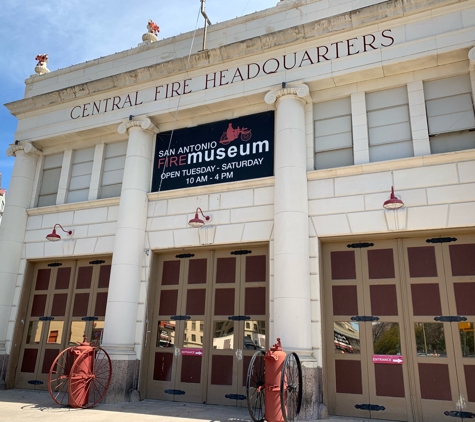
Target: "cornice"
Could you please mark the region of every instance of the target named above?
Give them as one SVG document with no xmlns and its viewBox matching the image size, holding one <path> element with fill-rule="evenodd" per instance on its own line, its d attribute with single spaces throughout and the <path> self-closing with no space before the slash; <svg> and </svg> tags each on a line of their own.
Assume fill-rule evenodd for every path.
<svg viewBox="0 0 475 422">
<path fill-rule="evenodd" d="M 192 54 L 189 61 L 187 57 L 183 57 L 95 80 L 55 91 L 4 104 L 15 117 L 20 114 L 77 100 L 113 91 L 151 82 L 180 73 L 195 71 L 213 66 L 224 64 L 228 61 L 259 55 L 264 51 L 277 49 L 352 30 L 403 17 L 454 4 L 471 2 L 471 0 L 425 0 L 421 1 L 407 0 L 391 0 L 300 25 L 208 50 L 202 51 Z M 47 75 L 54 76 L 54 71 Z"/>
<path fill-rule="evenodd" d="M 475 149 L 466 150 L 423 156 L 404 158 L 401 159 L 347 166 L 345 167 L 307 171 L 307 181 L 337 178 L 358 175 L 385 172 L 390 172 L 403 169 L 418 168 L 443 164 L 453 164 L 461 162 L 471 161 L 475 160 Z"/>
<path fill-rule="evenodd" d="M 120 202 L 120 197 L 115 197 L 113 198 L 99 199 L 91 201 L 87 201 L 71 203 L 27 209 L 27 213 L 29 216 L 49 214 L 71 211 L 105 207 L 114 206 L 118 206 Z"/>
</svg>

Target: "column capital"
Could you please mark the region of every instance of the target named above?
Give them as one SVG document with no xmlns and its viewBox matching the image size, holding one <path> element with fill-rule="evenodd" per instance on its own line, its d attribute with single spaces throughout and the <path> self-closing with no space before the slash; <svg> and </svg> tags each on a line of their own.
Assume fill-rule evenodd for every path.
<svg viewBox="0 0 475 422">
<path fill-rule="evenodd" d="M 125 121 L 121 123 L 118 127 L 118 133 L 123 134 L 127 132 L 131 128 L 137 127 L 141 129 L 153 133 L 151 134 L 156 134 L 160 132 L 159 128 L 153 124 L 153 122 L 148 118 L 143 118 L 145 119 L 129 120 Z"/>
<path fill-rule="evenodd" d="M 37 155 L 38 156 L 42 155 L 42 151 L 33 146 L 33 144 L 29 142 L 23 142 L 25 143 L 17 144 L 11 144 L 7 150 L 6 155 L 10 157 L 15 156 L 15 158 L 18 151 L 22 151 L 27 154 Z"/>
<path fill-rule="evenodd" d="M 266 94 L 264 99 L 267 104 L 272 104 L 276 103 L 281 99 L 287 96 L 291 96 L 296 97 L 306 103 L 311 103 L 312 101 L 311 97 L 309 93 L 309 88 L 306 84 L 300 83 L 294 84 L 287 84 L 285 87 L 275 88 L 270 91 Z"/>
<path fill-rule="evenodd" d="M 470 71 L 475 71 L 475 47 L 473 47 L 470 51 L 469 49 L 468 55 L 469 63 L 469 67 Z"/>
</svg>

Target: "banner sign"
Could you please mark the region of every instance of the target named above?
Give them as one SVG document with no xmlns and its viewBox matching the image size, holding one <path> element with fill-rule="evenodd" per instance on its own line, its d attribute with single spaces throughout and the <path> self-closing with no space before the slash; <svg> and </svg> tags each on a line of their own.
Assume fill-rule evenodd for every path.
<svg viewBox="0 0 475 422">
<path fill-rule="evenodd" d="M 152 186 L 152 192 L 163 191 L 191 187 L 246 180 L 271 176 L 273 175 L 274 137 L 274 112 L 272 111 L 233 119 L 221 121 L 190 128 L 179 129 L 172 132 L 161 133 L 157 135 Z"/>
</svg>

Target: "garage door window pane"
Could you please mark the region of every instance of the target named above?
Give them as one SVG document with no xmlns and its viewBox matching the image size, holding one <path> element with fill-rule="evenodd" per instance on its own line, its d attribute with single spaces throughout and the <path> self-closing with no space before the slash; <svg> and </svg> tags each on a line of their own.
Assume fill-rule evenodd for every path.
<svg viewBox="0 0 475 422">
<path fill-rule="evenodd" d="M 38 207 L 48 206 L 56 204 L 56 199 L 58 190 L 61 171 L 63 160 L 63 153 L 47 156 L 44 158 L 42 178 L 38 201 Z"/>
<path fill-rule="evenodd" d="M 475 148 L 475 132 L 469 130 L 475 129 L 475 116 L 472 101 L 471 85 L 469 75 L 463 75 L 455 77 L 442 79 L 424 83 L 424 93 L 425 97 L 431 148 L 431 153 L 440 153 Z"/>
<path fill-rule="evenodd" d="M 87 201 L 89 192 L 92 170 L 94 155 L 94 147 L 82 150 L 74 151 L 71 169 L 71 175 L 69 185 L 67 201 L 68 203 L 84 201 Z"/>
<path fill-rule="evenodd" d="M 127 145 L 127 141 L 106 145 L 105 149 L 103 171 L 99 196 L 101 198 L 117 197 L 121 195 L 122 182 L 125 164 Z"/>
<path fill-rule="evenodd" d="M 367 114 L 368 124 L 370 161 L 375 162 L 410 157 L 414 155 L 413 151 L 411 130 L 409 120 L 409 113 L 407 87 L 403 87 L 366 94 Z"/>
<path fill-rule="evenodd" d="M 314 105 L 315 143 L 315 169 L 323 169 L 353 165 L 354 164 L 353 155 L 351 107 L 350 97 L 317 104 Z"/>
<path fill-rule="evenodd" d="M 444 327 L 442 323 L 415 323 L 415 333 L 417 352 L 417 356 L 445 357 L 447 356 L 446 351 Z"/>
<path fill-rule="evenodd" d="M 359 322 L 341 322 L 334 322 L 334 350 L 335 354 L 360 354 L 361 347 L 360 346 L 360 337 Z"/>
</svg>

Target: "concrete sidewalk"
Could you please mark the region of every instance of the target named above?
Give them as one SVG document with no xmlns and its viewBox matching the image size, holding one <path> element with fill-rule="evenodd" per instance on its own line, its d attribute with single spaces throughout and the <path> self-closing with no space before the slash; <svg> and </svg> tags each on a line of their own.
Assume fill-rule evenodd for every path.
<svg viewBox="0 0 475 422">
<path fill-rule="evenodd" d="M 67 407 L 62 407 L 53 402 L 47 391 L 10 389 L 11 390 L 0 390 L 0 422 L 52 422 L 56 421 L 73 422 L 204 422 L 252 422 L 246 407 L 242 408 L 197 404 L 181 403 L 165 401 L 147 400 L 131 403 L 109 404 L 102 404 L 90 409 L 74 409 Z M 373 419 L 331 417 L 325 422 L 379 422 Z"/>
</svg>

